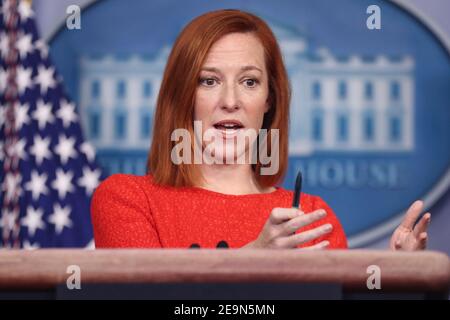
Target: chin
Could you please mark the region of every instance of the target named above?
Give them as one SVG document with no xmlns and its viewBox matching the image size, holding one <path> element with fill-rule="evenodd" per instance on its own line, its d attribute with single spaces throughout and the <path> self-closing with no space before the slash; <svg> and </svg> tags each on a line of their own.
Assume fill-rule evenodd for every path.
<svg viewBox="0 0 450 320">
<path fill-rule="evenodd" d="M 248 153 L 245 157 L 247 150 L 245 147 L 241 148 L 235 148 L 234 143 L 225 144 L 225 146 L 220 151 L 218 147 L 213 154 L 213 159 L 217 162 L 225 164 L 236 164 L 238 163 L 238 159 L 241 159 L 239 163 L 250 163 Z"/>
</svg>

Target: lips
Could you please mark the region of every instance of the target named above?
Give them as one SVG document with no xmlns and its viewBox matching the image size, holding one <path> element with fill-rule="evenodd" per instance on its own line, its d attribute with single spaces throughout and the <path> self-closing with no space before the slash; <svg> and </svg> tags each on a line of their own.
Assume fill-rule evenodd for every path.
<svg viewBox="0 0 450 320">
<path fill-rule="evenodd" d="M 227 139 L 236 136 L 239 131 L 239 130 L 244 128 L 244 126 L 239 120 L 233 119 L 226 119 L 216 122 L 213 126 L 214 128 L 220 132 L 223 138 Z"/>
<path fill-rule="evenodd" d="M 216 129 L 223 130 L 236 130 L 241 129 L 244 127 L 242 123 L 240 121 L 233 119 L 229 119 L 227 120 L 222 120 L 218 122 L 217 122 L 213 125 Z"/>
</svg>

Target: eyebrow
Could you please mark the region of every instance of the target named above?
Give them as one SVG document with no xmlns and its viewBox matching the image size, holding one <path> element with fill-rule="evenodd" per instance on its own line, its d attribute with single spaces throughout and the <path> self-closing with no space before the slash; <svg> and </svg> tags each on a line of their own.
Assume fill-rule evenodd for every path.
<svg viewBox="0 0 450 320">
<path fill-rule="evenodd" d="M 240 68 L 241 71 L 247 71 L 256 70 L 262 73 L 264 72 L 259 68 L 253 65 L 248 65 Z M 212 72 L 221 73 L 221 72 L 218 68 L 212 67 L 205 67 L 200 70 L 204 71 L 208 71 Z"/>
</svg>

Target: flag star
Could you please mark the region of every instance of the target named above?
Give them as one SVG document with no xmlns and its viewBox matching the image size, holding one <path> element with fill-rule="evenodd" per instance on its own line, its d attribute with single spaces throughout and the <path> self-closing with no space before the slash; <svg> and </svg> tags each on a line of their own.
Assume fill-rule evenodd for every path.
<svg viewBox="0 0 450 320">
<path fill-rule="evenodd" d="M 40 247 L 39 243 L 35 242 L 36 243 L 31 243 L 30 241 L 26 240 L 22 243 L 22 248 L 26 250 L 32 250 L 39 249 Z"/>
<path fill-rule="evenodd" d="M 86 246 L 83 248 L 87 250 L 91 250 L 95 249 L 95 242 L 93 238 L 92 240 L 90 240 Z"/>
<path fill-rule="evenodd" d="M 6 58 L 9 52 L 9 41 L 6 33 L 5 32 L 1 32 L 0 35 L 0 47 L 1 57 Z"/>
<path fill-rule="evenodd" d="M 36 201 L 38 200 L 40 195 L 43 194 L 48 194 L 48 189 L 46 185 L 47 178 L 48 178 L 46 173 L 42 173 L 42 175 L 38 175 L 40 174 L 35 170 L 31 172 L 31 179 L 25 184 L 25 188 L 26 190 L 31 192 L 33 200 Z"/>
<path fill-rule="evenodd" d="M 72 182 L 73 174 L 71 171 L 65 172 L 60 168 L 59 167 L 56 171 L 56 177 L 51 186 L 56 190 L 57 190 L 59 198 L 63 199 L 66 195 L 69 192 L 73 192 L 74 188 Z"/>
<path fill-rule="evenodd" d="M 27 88 L 32 88 L 33 83 L 32 82 L 32 69 L 30 68 L 24 68 L 23 66 L 19 66 L 16 71 L 17 73 L 16 77 L 18 88 L 19 94 L 23 94 Z"/>
<path fill-rule="evenodd" d="M 13 211 L 7 210 L 6 209 L 3 213 L 2 217 L 0 220 L 0 226 L 5 232 L 5 229 L 8 233 L 10 232 L 15 229 L 14 228 L 16 223 L 16 216 Z"/>
<path fill-rule="evenodd" d="M 64 227 L 68 228 L 72 227 L 72 222 L 70 218 L 70 214 L 71 210 L 70 206 L 63 207 L 62 208 L 58 202 L 54 206 L 53 212 L 48 218 L 49 223 L 51 223 L 55 225 L 55 230 L 57 234 L 59 234 L 63 231 Z"/>
<path fill-rule="evenodd" d="M 48 47 L 45 42 L 39 39 L 35 43 L 35 47 L 40 53 L 41 59 L 46 59 L 48 56 Z"/>
<path fill-rule="evenodd" d="M 21 21 L 24 22 L 29 18 L 33 16 L 34 14 L 34 13 L 29 2 L 27 1 L 20 1 L 20 4 L 19 4 L 17 9 L 21 18 Z"/>
<path fill-rule="evenodd" d="M 50 151 L 49 150 L 50 141 L 50 137 L 42 138 L 39 134 L 34 136 L 34 144 L 30 148 L 30 154 L 34 155 L 36 159 L 36 163 L 39 165 L 41 164 L 44 158 L 50 159 L 51 155 Z"/>
<path fill-rule="evenodd" d="M 35 82 L 40 85 L 41 93 L 44 94 L 48 91 L 49 88 L 51 88 L 55 87 L 56 83 L 54 76 L 53 76 L 55 71 L 54 67 L 51 67 L 47 68 L 43 65 L 38 66 L 38 72 L 35 79 Z"/>
<path fill-rule="evenodd" d="M 101 173 L 100 169 L 91 170 L 89 167 L 83 167 L 83 176 L 78 180 L 78 184 L 86 189 L 87 195 L 91 195 L 94 189 L 98 186 Z"/>
<path fill-rule="evenodd" d="M 62 164 L 66 164 L 69 158 L 75 158 L 76 154 L 76 152 L 74 148 L 75 143 L 75 139 L 74 137 L 70 137 L 68 138 L 63 135 L 59 135 L 59 142 L 56 146 L 55 148 L 55 152 L 60 156 Z"/>
<path fill-rule="evenodd" d="M 13 145 L 12 146 L 12 152 L 8 153 L 10 154 L 17 157 L 22 160 L 26 160 L 27 159 L 27 155 L 25 151 L 26 142 L 26 138 L 22 138 Z"/>
<path fill-rule="evenodd" d="M 6 113 L 6 106 L 2 105 L 0 105 L 0 128 L 2 128 L 5 123 Z M 2 91 L 1 88 L 0 91 Z"/>
<path fill-rule="evenodd" d="M 28 113 L 29 108 L 28 104 L 18 104 L 20 105 L 16 105 L 15 112 L 15 118 L 16 130 L 20 130 L 24 124 L 28 124 L 30 123 L 30 119 Z"/>
<path fill-rule="evenodd" d="M 77 120 L 77 116 L 75 112 L 75 105 L 72 103 L 67 102 L 66 100 L 62 100 L 60 108 L 57 112 L 57 116 L 62 120 L 64 128 L 66 128 L 71 124 L 69 123 L 74 122 Z"/>
<path fill-rule="evenodd" d="M 81 144 L 80 149 L 85 155 L 89 162 L 93 162 L 95 158 L 95 152 L 94 148 L 90 143 L 85 141 Z"/>
<path fill-rule="evenodd" d="M 43 213 L 42 209 L 35 209 L 31 206 L 30 205 L 27 209 L 27 213 L 25 217 L 21 219 L 21 225 L 28 228 L 28 233 L 30 236 L 34 236 L 37 230 L 40 229 L 45 229 L 45 225 L 42 219 Z"/>
<path fill-rule="evenodd" d="M 7 85 L 8 77 L 8 71 L 2 68 L 0 68 L 0 91 L 2 92 L 6 89 Z"/>
<path fill-rule="evenodd" d="M 22 176 L 18 174 L 14 174 L 13 172 L 8 172 L 5 177 L 5 180 L 3 186 L 3 191 L 6 191 L 5 196 L 6 202 L 10 201 L 17 196 L 18 197 L 20 196 L 21 192 L 21 188 L 20 188 Z"/>
<path fill-rule="evenodd" d="M 16 47 L 19 52 L 20 56 L 21 60 L 22 59 L 26 58 L 28 54 L 32 52 L 33 48 L 32 39 L 32 35 L 30 34 L 23 34 L 19 36 L 17 41 L 16 42 Z"/>
<path fill-rule="evenodd" d="M 0 5 L 0 13 L 4 14 L 3 15 L 4 17 L 8 13 L 11 6 L 11 3 L 8 1 L 2 1 Z"/>
<path fill-rule="evenodd" d="M 43 130 L 45 127 L 47 123 L 53 123 L 55 118 L 52 114 L 52 107 L 51 103 L 45 103 L 42 99 L 37 102 L 37 107 L 35 111 L 33 112 L 33 116 L 38 122 L 39 129 Z"/>
<path fill-rule="evenodd" d="M 10 144 L 5 146 L 5 155 L 11 160 L 9 161 L 13 161 L 10 159 L 15 155 L 16 151 L 16 149 L 15 144 Z"/>
</svg>

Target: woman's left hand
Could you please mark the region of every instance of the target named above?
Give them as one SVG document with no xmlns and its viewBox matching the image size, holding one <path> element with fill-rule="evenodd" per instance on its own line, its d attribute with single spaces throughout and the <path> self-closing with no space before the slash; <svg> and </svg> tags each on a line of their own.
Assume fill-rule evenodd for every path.
<svg viewBox="0 0 450 320">
<path fill-rule="evenodd" d="M 394 232 L 390 241 L 390 248 L 393 250 L 402 250 L 406 251 L 425 250 L 428 236 L 427 233 L 427 229 L 431 219 L 431 215 L 429 212 L 423 215 L 419 222 L 415 225 L 416 221 L 423 209 L 423 202 L 419 200 L 413 203 L 407 211 L 403 220 L 399 227 Z"/>
</svg>

